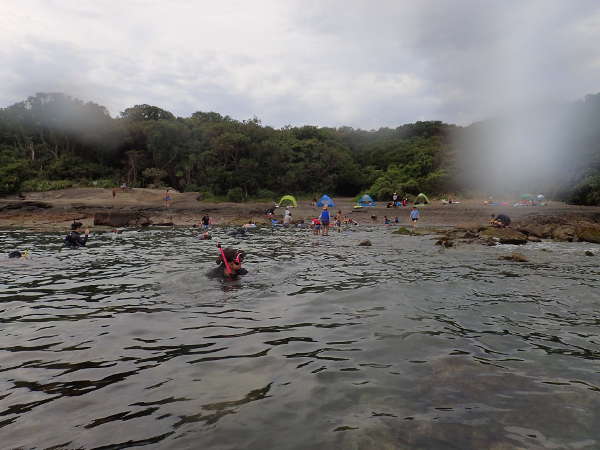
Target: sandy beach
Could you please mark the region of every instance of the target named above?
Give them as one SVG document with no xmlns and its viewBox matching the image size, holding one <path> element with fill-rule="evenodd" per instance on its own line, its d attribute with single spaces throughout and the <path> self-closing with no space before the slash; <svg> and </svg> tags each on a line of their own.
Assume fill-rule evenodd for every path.
<svg viewBox="0 0 600 450">
<path fill-rule="evenodd" d="M 24 228 L 42 231 L 63 230 L 74 220 L 80 221 L 86 226 L 93 227 L 94 215 L 101 212 L 125 212 L 139 214 L 154 224 L 172 223 L 176 226 L 191 226 L 198 223 L 203 215 L 208 214 L 215 225 L 240 225 L 249 221 L 268 223 L 264 213 L 265 209 L 272 207 L 273 203 L 266 202 L 224 203 L 198 201 L 198 193 L 171 193 L 172 199 L 170 206 L 166 207 L 164 200 L 164 190 L 144 189 L 118 190 L 114 200 L 110 189 L 88 188 L 74 188 L 57 191 L 27 193 L 24 199 L 13 196 L 0 199 L 0 227 L 5 229 Z M 419 206 L 421 213 L 420 226 L 454 226 L 471 227 L 487 223 L 491 214 L 506 213 L 516 222 L 530 219 L 534 216 L 545 216 L 596 222 L 600 221 L 600 207 L 577 206 L 551 201 L 546 206 L 512 207 L 513 199 L 506 199 L 510 206 L 487 206 L 482 200 L 458 199 L 460 203 L 448 205 L 433 199 L 430 204 Z M 409 207 L 386 208 L 384 202 L 373 208 L 354 208 L 355 198 L 333 198 L 337 205 L 331 209 L 352 217 L 361 224 L 382 224 L 385 216 L 393 220 L 397 215 L 401 224 L 408 224 Z M 307 221 L 319 214 L 319 209 L 312 206 L 310 201 L 298 201 L 298 208 L 292 208 L 293 219 Z M 285 208 L 277 208 L 275 214 L 280 219 Z"/>
</svg>

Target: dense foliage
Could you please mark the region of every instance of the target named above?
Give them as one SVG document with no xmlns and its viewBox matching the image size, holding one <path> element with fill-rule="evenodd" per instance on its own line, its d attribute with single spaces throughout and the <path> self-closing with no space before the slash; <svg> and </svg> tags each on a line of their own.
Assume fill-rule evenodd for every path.
<svg viewBox="0 0 600 450">
<path fill-rule="evenodd" d="M 388 199 L 394 191 L 404 196 L 417 193 L 439 194 L 474 187 L 458 182 L 464 166 L 456 155 L 470 147 L 456 139 L 456 135 L 467 136 L 474 127 L 463 128 L 432 121 L 370 131 L 348 128 L 322 128 L 311 126 L 274 128 L 262 125 L 257 118 L 241 121 L 213 112 L 196 112 L 184 119 L 158 107 L 144 104 L 128 108 L 117 118 L 112 118 L 104 107 L 93 103 L 86 103 L 59 93 L 40 93 L 24 101 L 0 110 L 0 193 L 56 189 L 78 185 L 106 187 L 123 183 L 136 187 L 169 186 L 182 191 L 200 191 L 206 198 L 215 197 L 238 201 L 250 198 L 273 198 L 285 193 L 310 196 L 324 194 L 353 196 L 366 191 L 377 199 Z M 595 123 L 600 116 L 600 96 L 587 97 L 583 105 L 590 116 L 579 122 L 580 138 L 577 144 L 588 152 L 580 165 L 571 167 L 569 184 L 560 192 L 577 203 L 599 203 L 600 133 Z"/>
</svg>

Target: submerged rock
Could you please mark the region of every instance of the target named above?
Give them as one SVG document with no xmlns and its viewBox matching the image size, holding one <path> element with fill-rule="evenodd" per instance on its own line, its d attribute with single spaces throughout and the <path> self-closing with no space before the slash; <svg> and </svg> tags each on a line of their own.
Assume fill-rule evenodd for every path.
<svg viewBox="0 0 600 450">
<path fill-rule="evenodd" d="M 593 252 L 588 250 L 588 251 L 585 252 L 585 255 L 588 256 L 594 256 L 594 253 Z"/>
<path fill-rule="evenodd" d="M 371 241 L 367 239 L 368 240 L 364 240 L 362 241 L 357 245 L 362 246 L 372 246 L 372 245 Z"/>
<path fill-rule="evenodd" d="M 487 243 L 491 239 L 496 240 L 502 244 L 512 244 L 521 245 L 527 243 L 527 236 L 523 233 L 513 229 L 505 228 L 488 227 L 480 232 L 480 237 L 485 239 Z"/>
<path fill-rule="evenodd" d="M 454 247 L 454 241 L 448 236 L 442 236 L 436 241 L 435 245 L 438 245 L 447 248 Z"/>
<path fill-rule="evenodd" d="M 399 227 L 397 230 L 392 232 L 392 234 L 407 235 L 411 235 L 412 233 L 410 230 L 405 227 Z"/>
<path fill-rule="evenodd" d="M 528 260 L 523 254 L 516 252 L 511 253 L 513 254 L 501 256 L 497 259 L 504 260 L 512 261 L 517 262 L 528 262 Z"/>
</svg>

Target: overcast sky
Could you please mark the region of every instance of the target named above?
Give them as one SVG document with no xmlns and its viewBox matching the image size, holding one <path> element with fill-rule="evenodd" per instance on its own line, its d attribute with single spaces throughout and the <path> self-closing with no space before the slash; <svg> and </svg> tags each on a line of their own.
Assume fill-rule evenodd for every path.
<svg viewBox="0 0 600 450">
<path fill-rule="evenodd" d="M 600 0 L 498 0 L 293 1 L 93 0 L 2 0 L 0 15 L 0 106 L 7 106 L 37 92 L 62 92 L 106 106 L 114 116 L 128 106 L 147 102 L 186 117 L 194 111 L 216 111 L 242 120 L 256 116 L 265 124 L 279 127 L 286 124 L 375 128 L 422 120 L 441 120 L 464 125 L 524 102 L 574 100 L 600 91 Z"/>
</svg>

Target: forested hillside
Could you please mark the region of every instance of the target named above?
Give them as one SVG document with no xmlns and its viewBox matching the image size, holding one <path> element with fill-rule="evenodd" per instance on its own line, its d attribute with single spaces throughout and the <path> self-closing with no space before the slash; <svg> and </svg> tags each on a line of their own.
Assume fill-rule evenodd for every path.
<svg viewBox="0 0 600 450">
<path fill-rule="evenodd" d="M 471 160 L 477 160 L 477 152 L 485 152 L 485 148 L 473 146 L 465 139 L 476 125 L 464 128 L 433 121 L 367 131 L 350 128 L 288 127 L 277 129 L 262 125 L 258 119 L 239 121 L 215 112 L 195 112 L 189 117 L 178 117 L 156 106 L 137 105 L 127 109 L 117 118 L 112 118 L 104 107 L 57 93 L 40 93 L 24 101 L 0 110 L 0 192 L 5 193 L 63 188 L 76 185 L 108 187 L 124 182 L 131 186 L 169 186 L 184 191 L 200 191 L 205 198 L 217 197 L 237 201 L 253 198 L 273 198 L 284 193 L 312 195 L 322 193 L 351 196 L 366 192 L 380 199 L 386 199 L 395 191 L 405 194 L 458 192 L 465 188 L 486 191 L 486 186 L 465 175 L 465 165 L 459 155 L 472 155 Z M 580 202 L 600 204 L 600 132 L 597 125 L 600 114 L 600 96 L 588 96 L 585 101 L 571 107 L 582 120 L 577 125 L 579 135 L 575 143 L 578 149 L 577 167 L 570 167 L 568 183 L 561 185 L 560 193 Z"/>
</svg>

